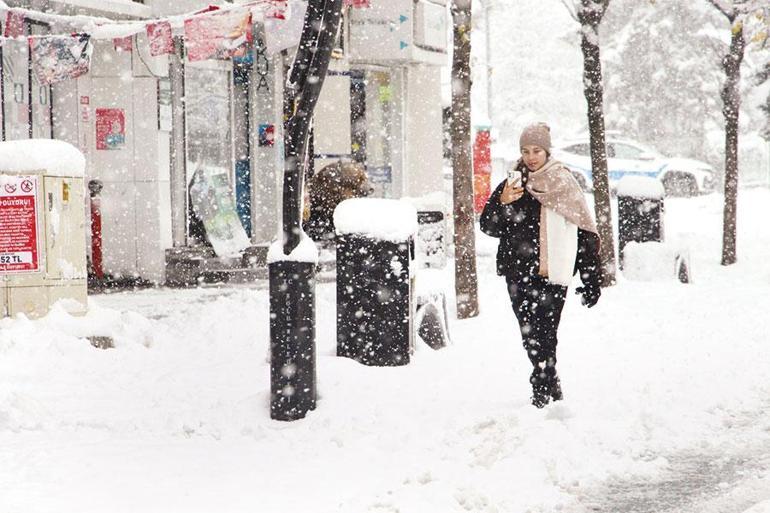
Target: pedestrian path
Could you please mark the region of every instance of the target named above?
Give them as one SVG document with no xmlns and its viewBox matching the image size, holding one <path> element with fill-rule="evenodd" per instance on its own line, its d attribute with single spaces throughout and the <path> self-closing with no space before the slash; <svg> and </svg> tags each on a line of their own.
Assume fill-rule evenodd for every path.
<svg viewBox="0 0 770 513">
<path fill-rule="evenodd" d="M 664 472 L 656 473 L 652 478 L 632 477 L 625 479 L 614 478 L 600 486 L 578 496 L 576 507 L 565 510 L 572 513 L 607 512 L 646 513 L 743 513 L 758 504 L 770 499 L 770 417 L 767 401 L 767 405 L 755 411 L 745 411 L 740 419 L 734 417 L 726 422 L 725 429 L 734 431 L 733 444 L 696 448 L 671 454 L 650 455 L 651 459 L 664 457 L 668 462 L 668 469 Z"/>
</svg>

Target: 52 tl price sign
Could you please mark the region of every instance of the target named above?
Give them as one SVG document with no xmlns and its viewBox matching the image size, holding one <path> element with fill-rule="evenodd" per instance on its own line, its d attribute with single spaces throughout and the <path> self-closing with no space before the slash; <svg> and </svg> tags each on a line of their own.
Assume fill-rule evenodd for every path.
<svg viewBox="0 0 770 513">
<path fill-rule="evenodd" d="M 0 274 L 9 273 L 36 272 L 40 270 L 39 256 L 38 217 L 38 204 L 37 200 L 38 180 L 37 176 L 18 176 L 0 175 Z"/>
</svg>

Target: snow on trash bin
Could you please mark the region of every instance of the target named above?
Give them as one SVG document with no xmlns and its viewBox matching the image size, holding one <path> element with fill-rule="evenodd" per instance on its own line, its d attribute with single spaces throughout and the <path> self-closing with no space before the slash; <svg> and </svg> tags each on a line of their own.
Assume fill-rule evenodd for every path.
<svg viewBox="0 0 770 513">
<path fill-rule="evenodd" d="M 417 213 L 415 207 L 405 201 L 388 199 L 370 198 L 353 198 L 341 202 L 334 211 L 334 219 L 337 235 L 361 235 L 377 240 L 394 242 L 407 241 L 414 237 L 418 230 Z"/>
<path fill-rule="evenodd" d="M 617 196 L 631 197 L 658 200 L 665 198 L 665 191 L 661 182 L 657 179 L 645 176 L 625 176 L 616 184 L 616 190 Z"/>
<path fill-rule="evenodd" d="M 631 242 L 664 242 L 664 198 L 665 192 L 661 183 L 657 179 L 641 176 L 627 176 L 619 181 L 616 189 L 618 201 L 618 245 L 621 269 L 625 269 L 625 249 L 627 244 Z"/>
</svg>

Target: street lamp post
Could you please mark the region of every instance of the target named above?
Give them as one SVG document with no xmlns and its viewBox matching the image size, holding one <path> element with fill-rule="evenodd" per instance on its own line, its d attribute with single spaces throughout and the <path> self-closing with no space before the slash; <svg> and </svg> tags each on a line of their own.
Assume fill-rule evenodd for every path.
<svg viewBox="0 0 770 513">
<path fill-rule="evenodd" d="M 306 161 L 307 141 L 311 120 L 328 68 L 332 50 L 339 26 L 343 0 L 309 0 L 300 43 L 286 88 L 284 103 L 285 116 L 284 143 L 284 182 L 282 216 L 282 238 L 271 250 L 269 260 L 270 309 L 271 397 L 271 419 L 288 421 L 302 418 L 316 406 L 315 331 L 315 261 L 298 248 L 302 242 L 301 212 L 302 202 L 302 183 Z M 314 245 L 312 255 L 317 256 Z"/>
</svg>

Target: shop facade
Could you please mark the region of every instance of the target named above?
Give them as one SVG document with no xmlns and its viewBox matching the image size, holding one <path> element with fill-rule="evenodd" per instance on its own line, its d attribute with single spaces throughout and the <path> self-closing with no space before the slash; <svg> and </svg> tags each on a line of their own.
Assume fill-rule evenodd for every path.
<svg viewBox="0 0 770 513">
<path fill-rule="evenodd" d="M 47 87 L 36 82 L 24 42 L 9 41 L 2 47 L 2 139 L 53 138 L 71 142 L 87 156 L 86 180 L 101 181 L 102 256 L 105 274 L 162 283 L 196 262 L 217 271 L 260 265 L 268 246 L 279 232 L 283 162 L 282 133 L 284 77 L 292 52 L 274 52 L 268 47 L 277 45 L 275 34 L 290 39 L 302 28 L 295 18 L 280 30 L 260 24 L 254 27 L 254 48 L 238 59 L 189 61 L 185 56 L 179 37 L 175 54 L 151 57 L 145 34 L 138 34 L 128 49 L 110 41 L 95 41 L 89 74 Z M 378 197 L 422 196 L 442 189 L 442 142 L 440 67 L 447 64 L 448 11 L 445 0 L 371 0 L 346 9 L 341 34 L 315 115 L 311 149 L 313 169 L 344 158 L 364 163 Z M 201 235 L 190 194 L 196 175 L 204 172 L 224 183 L 244 234 L 247 259 L 222 258 Z M 209 5 L 204 1 L 170 2 L 110 0 L 95 9 L 82 6 L 80 1 L 10 1 L 8 6 L 32 9 L 46 8 L 65 15 L 80 14 L 126 20 L 139 20 L 186 13 Z M 27 34 L 56 33 L 56 26 L 28 22 Z"/>
</svg>

